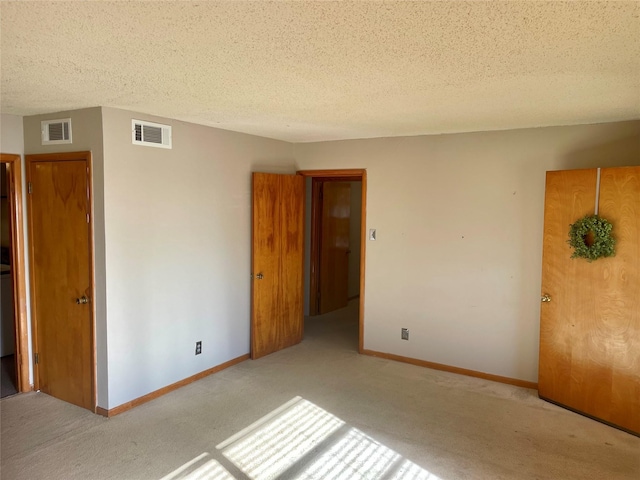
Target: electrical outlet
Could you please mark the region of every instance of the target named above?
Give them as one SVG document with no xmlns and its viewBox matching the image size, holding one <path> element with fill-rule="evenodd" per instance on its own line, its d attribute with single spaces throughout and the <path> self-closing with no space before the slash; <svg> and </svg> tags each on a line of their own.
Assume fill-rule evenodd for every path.
<svg viewBox="0 0 640 480">
<path fill-rule="evenodd" d="M 409 340 L 409 330 L 406 328 L 402 328 L 401 331 L 401 339 L 404 340 Z"/>
<path fill-rule="evenodd" d="M 195 355 L 198 355 L 202 353 L 202 341 L 198 341 L 196 342 Z"/>
</svg>

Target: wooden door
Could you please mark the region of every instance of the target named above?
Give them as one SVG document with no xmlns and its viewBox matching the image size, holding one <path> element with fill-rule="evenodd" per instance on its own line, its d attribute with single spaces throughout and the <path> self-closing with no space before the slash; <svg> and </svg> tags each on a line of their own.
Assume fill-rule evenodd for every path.
<svg viewBox="0 0 640 480">
<path fill-rule="evenodd" d="M 602 169 L 599 190 L 599 215 L 611 222 L 616 243 L 616 256 L 597 260 L 590 263 L 583 259 L 571 259 L 571 250 L 567 243 L 569 225 L 587 214 L 595 214 L 597 170 L 583 170 L 548 172 L 546 187 L 543 250 L 542 294 L 548 294 L 552 300 L 541 305 L 541 317 L 539 377 L 539 396 L 543 398 L 635 433 L 640 433 L 640 294 L 640 167 Z"/>
<path fill-rule="evenodd" d="M 28 201 L 30 228 L 32 312 L 35 324 L 36 388 L 55 397 L 88 409 L 94 410 L 93 314 L 91 302 L 92 290 L 92 256 L 90 222 L 90 200 L 89 153 L 50 156 L 27 156 L 29 191 Z"/>
<path fill-rule="evenodd" d="M 348 269 L 350 248 L 350 183 L 344 182 L 323 181 L 321 195 L 322 208 L 320 234 L 318 302 L 318 313 L 323 314 L 348 306 Z"/>
<path fill-rule="evenodd" d="M 251 325 L 251 356 L 255 359 L 298 343 L 302 340 L 304 299 L 303 292 L 304 230 L 304 180 L 302 176 L 253 173 L 252 251 L 252 302 Z"/>
</svg>

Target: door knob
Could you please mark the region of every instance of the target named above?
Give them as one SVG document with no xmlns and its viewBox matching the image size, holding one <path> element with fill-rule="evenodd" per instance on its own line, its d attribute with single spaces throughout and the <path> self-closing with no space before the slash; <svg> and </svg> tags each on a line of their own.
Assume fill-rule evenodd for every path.
<svg viewBox="0 0 640 480">
<path fill-rule="evenodd" d="M 77 304 L 87 304 L 89 303 L 89 299 L 84 295 L 80 298 L 77 298 L 76 301 Z"/>
<path fill-rule="evenodd" d="M 260 273 L 256 275 L 256 279 L 260 280 L 264 278 L 263 274 L 261 273 Z"/>
<path fill-rule="evenodd" d="M 551 302 L 551 298 L 549 294 L 545 293 L 541 298 L 541 302 Z"/>
</svg>

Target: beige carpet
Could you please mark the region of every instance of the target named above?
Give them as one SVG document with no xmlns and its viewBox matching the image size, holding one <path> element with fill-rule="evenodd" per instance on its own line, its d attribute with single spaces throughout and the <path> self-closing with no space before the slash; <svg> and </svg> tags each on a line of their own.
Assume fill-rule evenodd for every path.
<svg viewBox="0 0 640 480">
<path fill-rule="evenodd" d="M 109 420 L 36 392 L 1 400 L 1 479 L 234 479 L 298 478 L 443 479 L 640 479 L 640 439 L 540 400 L 534 391 L 356 354 L 357 305 L 354 301 L 345 310 L 307 321 L 304 343 L 254 362 L 249 360 Z"/>
</svg>

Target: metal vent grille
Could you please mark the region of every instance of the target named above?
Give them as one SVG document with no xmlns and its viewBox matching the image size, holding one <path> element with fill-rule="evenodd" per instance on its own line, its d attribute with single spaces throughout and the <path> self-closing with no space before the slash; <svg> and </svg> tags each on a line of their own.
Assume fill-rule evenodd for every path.
<svg viewBox="0 0 640 480">
<path fill-rule="evenodd" d="M 172 148 L 171 139 L 171 126 L 159 124 L 133 119 L 132 122 L 132 142 L 135 144 L 159 147 L 164 148 Z"/>
<path fill-rule="evenodd" d="M 162 128 L 149 126 L 143 126 L 143 137 L 144 141 L 153 143 L 162 144 Z"/>
<path fill-rule="evenodd" d="M 60 123 L 56 123 L 54 124 L 50 124 L 48 125 L 49 131 L 49 140 L 53 141 L 60 140 L 64 140 L 65 138 L 63 127 L 64 124 Z"/>
<path fill-rule="evenodd" d="M 42 138 L 42 145 L 51 144 L 55 144 L 72 143 L 71 138 L 71 119 L 59 119 L 57 120 L 49 120 L 41 122 Z"/>
</svg>

